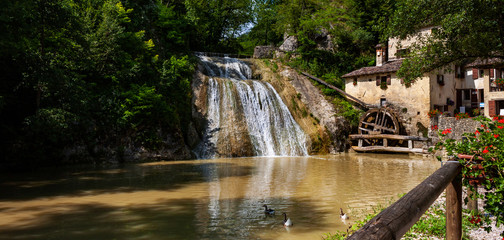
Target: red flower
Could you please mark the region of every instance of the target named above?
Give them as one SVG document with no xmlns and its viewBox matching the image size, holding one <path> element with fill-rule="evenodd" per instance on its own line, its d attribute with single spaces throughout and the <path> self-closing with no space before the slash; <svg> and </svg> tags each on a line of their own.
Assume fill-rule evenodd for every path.
<svg viewBox="0 0 504 240">
<path fill-rule="evenodd" d="M 438 128 L 438 126 L 437 125 L 433 125 L 432 127 L 431 125 L 431 130 L 437 130 Z"/>
<path fill-rule="evenodd" d="M 498 134 L 494 134 L 494 137 L 497 138 L 501 135 Z"/>
<path fill-rule="evenodd" d="M 477 130 L 476 129 L 475 134 L 479 134 L 481 133 Z"/>
<path fill-rule="evenodd" d="M 495 120 L 495 121 L 499 119 L 496 115 L 495 117 L 494 115 L 493 120 Z"/>
<path fill-rule="evenodd" d="M 452 128 L 448 128 L 448 129 L 443 130 L 441 134 L 444 135 L 449 134 L 447 133 L 451 133 Z"/>
<path fill-rule="evenodd" d="M 488 146 L 486 146 L 484 150 L 481 152 L 485 154 L 489 152 L 488 148 L 487 150 Z"/>
<path fill-rule="evenodd" d="M 496 126 L 500 129 L 503 129 L 504 127 L 504 126 Z"/>
<path fill-rule="evenodd" d="M 504 119 L 501 119 L 497 122 L 501 123 L 504 123 Z"/>
</svg>

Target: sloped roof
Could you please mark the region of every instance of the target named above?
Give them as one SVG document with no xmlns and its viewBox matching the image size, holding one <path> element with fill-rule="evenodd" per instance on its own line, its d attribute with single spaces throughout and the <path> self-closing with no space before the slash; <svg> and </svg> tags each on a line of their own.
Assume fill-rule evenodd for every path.
<svg viewBox="0 0 504 240">
<path fill-rule="evenodd" d="M 467 64 L 466 67 L 481 67 L 498 66 L 503 66 L 504 64 L 504 59 L 498 58 L 496 58 L 482 59 L 479 58 L 477 59 L 471 63 Z"/>
<path fill-rule="evenodd" d="M 397 60 L 395 61 L 388 62 L 380 66 L 364 67 L 346 74 L 341 77 L 346 78 L 361 76 L 377 74 L 384 73 L 396 72 L 400 67 L 402 63 L 402 60 Z"/>
</svg>

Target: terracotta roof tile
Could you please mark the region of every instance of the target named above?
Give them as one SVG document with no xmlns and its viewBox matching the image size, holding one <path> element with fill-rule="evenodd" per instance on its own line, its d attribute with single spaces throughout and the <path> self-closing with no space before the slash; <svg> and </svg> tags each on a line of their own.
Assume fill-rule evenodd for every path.
<svg viewBox="0 0 504 240">
<path fill-rule="evenodd" d="M 498 58 L 496 58 L 482 59 L 479 58 L 477 59 L 471 63 L 467 64 L 466 67 L 481 67 L 498 66 L 503 66 L 504 64 L 504 59 Z"/>
<path fill-rule="evenodd" d="M 396 72 L 400 67 L 402 63 L 402 60 L 395 60 L 397 61 L 388 62 L 380 66 L 364 67 L 346 74 L 341 77 L 346 78 L 376 74 L 383 73 Z"/>
</svg>

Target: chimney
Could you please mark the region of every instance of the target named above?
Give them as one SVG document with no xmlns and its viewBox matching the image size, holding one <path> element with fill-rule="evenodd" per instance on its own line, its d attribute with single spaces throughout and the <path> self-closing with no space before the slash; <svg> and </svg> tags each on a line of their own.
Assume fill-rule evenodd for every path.
<svg viewBox="0 0 504 240">
<path fill-rule="evenodd" d="M 376 66 L 381 66 L 385 63 L 387 62 L 388 58 L 387 49 L 387 45 L 385 44 L 380 44 L 376 45 Z"/>
</svg>

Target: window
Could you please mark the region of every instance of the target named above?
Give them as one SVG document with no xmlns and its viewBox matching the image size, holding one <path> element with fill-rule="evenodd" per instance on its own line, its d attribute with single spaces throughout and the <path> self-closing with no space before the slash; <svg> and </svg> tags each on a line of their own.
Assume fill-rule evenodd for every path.
<svg viewBox="0 0 504 240">
<path fill-rule="evenodd" d="M 457 65 L 455 67 L 456 74 L 456 78 L 464 78 L 464 69 L 461 67 L 463 66 Z"/>
<path fill-rule="evenodd" d="M 484 69 L 479 69 L 479 77 L 483 77 L 484 75 Z"/>
<path fill-rule="evenodd" d="M 396 53 L 396 57 L 398 58 L 402 58 L 406 57 L 409 53 L 410 52 L 409 49 L 398 49 Z"/>
<path fill-rule="evenodd" d="M 437 83 L 442 86 L 445 84 L 444 81 L 444 75 L 437 75 Z"/>
<path fill-rule="evenodd" d="M 470 94 L 470 90 L 468 89 L 464 89 L 463 92 L 463 100 L 469 100 L 471 99 L 470 96 L 471 98 Z"/>
</svg>

